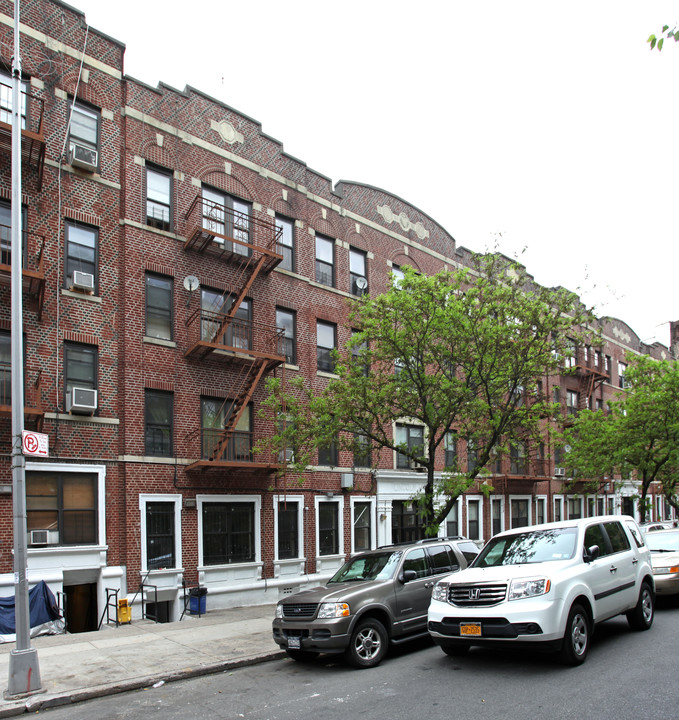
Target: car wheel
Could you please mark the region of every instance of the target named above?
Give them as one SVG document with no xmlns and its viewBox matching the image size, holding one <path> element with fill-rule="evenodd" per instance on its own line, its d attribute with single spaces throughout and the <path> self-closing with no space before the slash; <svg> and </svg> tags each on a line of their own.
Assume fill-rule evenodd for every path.
<svg viewBox="0 0 679 720">
<path fill-rule="evenodd" d="M 579 604 L 574 604 L 570 610 L 566 626 L 566 631 L 563 640 L 560 656 L 561 661 L 566 664 L 574 666 L 582 664 L 585 661 L 589 648 L 591 636 L 591 624 L 589 616 L 586 610 Z"/>
<path fill-rule="evenodd" d="M 654 617 L 654 597 L 653 592 L 650 586 L 647 582 L 643 582 L 640 591 L 638 602 L 634 609 L 626 613 L 627 620 L 632 629 L 640 631 L 648 630 L 652 625 Z"/>
<path fill-rule="evenodd" d="M 386 654 L 388 643 L 388 636 L 385 627 L 377 619 L 369 618 L 358 623 L 351 637 L 350 643 L 346 651 L 346 657 L 348 662 L 356 668 L 369 668 L 378 665 Z"/>
<path fill-rule="evenodd" d="M 469 651 L 471 646 L 467 643 L 454 643 L 450 644 L 442 645 L 440 647 L 445 654 L 451 657 L 461 657 L 466 655 Z"/>
<path fill-rule="evenodd" d="M 298 662 L 308 662 L 316 658 L 320 654 L 317 652 L 292 649 L 286 649 L 285 651 L 290 658 Z"/>
</svg>

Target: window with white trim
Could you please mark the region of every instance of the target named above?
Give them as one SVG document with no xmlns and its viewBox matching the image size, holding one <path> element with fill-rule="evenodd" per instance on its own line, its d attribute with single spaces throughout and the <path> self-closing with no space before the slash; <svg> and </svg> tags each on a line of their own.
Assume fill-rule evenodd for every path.
<svg viewBox="0 0 679 720">
<path fill-rule="evenodd" d="M 181 495 L 167 494 L 142 494 L 139 496 L 141 523 L 140 522 L 141 534 L 142 571 L 180 568 L 182 564 L 181 551 Z"/>
</svg>

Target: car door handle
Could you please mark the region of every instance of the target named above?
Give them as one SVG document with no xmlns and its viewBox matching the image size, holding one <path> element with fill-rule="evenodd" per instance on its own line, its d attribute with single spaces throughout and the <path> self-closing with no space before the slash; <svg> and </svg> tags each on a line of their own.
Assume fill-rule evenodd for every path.
<svg viewBox="0 0 679 720">
<path fill-rule="evenodd" d="M 638 564 L 638 560 L 639 559 L 635 558 L 632 560 L 632 564 L 634 565 Z"/>
<path fill-rule="evenodd" d="M 430 588 L 434 586 L 435 584 L 435 582 L 431 581 L 433 582 L 429 582 L 425 583 L 424 587 L 426 588 Z"/>
<path fill-rule="evenodd" d="M 609 571 L 612 573 L 616 573 L 617 571 L 617 567 L 615 566 L 611 566 Z"/>
</svg>

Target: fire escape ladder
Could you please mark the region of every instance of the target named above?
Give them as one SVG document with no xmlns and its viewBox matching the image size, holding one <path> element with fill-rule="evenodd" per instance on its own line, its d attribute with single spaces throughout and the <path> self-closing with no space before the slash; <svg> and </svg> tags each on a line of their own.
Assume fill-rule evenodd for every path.
<svg viewBox="0 0 679 720">
<path fill-rule="evenodd" d="M 224 432 L 219 442 L 214 449 L 211 460 L 222 457 L 227 450 L 230 441 L 247 406 L 250 401 L 255 390 L 268 367 L 268 363 L 266 359 L 258 359 L 253 361 L 244 376 L 238 391 L 238 395 L 232 404 L 229 415 L 225 422 Z"/>
<path fill-rule="evenodd" d="M 234 300 L 228 312 L 223 316 L 220 327 L 212 341 L 216 343 L 220 343 L 225 335 L 241 304 L 248 294 L 265 261 L 265 257 L 261 255 L 251 270 L 251 263 L 246 261 L 240 269 L 240 273 L 234 286 L 241 288 L 238 294 Z"/>
</svg>

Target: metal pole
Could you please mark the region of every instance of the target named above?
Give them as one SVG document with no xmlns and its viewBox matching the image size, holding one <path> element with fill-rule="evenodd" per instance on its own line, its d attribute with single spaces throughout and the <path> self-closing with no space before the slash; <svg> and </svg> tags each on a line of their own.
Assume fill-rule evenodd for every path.
<svg viewBox="0 0 679 720">
<path fill-rule="evenodd" d="M 25 476 L 25 462 L 22 438 L 24 426 L 22 290 L 21 159 L 21 124 L 22 120 L 21 85 L 20 26 L 19 0 L 14 1 L 14 54 L 12 66 L 12 184 L 11 207 L 11 376 L 12 398 L 12 456 L 15 602 L 16 648 L 10 652 L 8 689 L 5 696 L 11 698 L 40 691 L 41 685 L 37 651 L 31 648 L 27 569 L 27 538 Z"/>
</svg>

